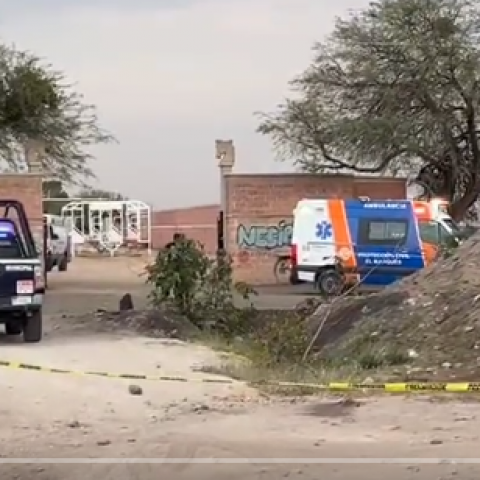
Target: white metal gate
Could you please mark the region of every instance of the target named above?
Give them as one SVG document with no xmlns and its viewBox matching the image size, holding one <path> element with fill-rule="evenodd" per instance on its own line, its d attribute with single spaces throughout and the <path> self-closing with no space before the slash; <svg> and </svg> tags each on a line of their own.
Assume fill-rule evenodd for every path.
<svg viewBox="0 0 480 480">
<path fill-rule="evenodd" d="M 123 246 L 147 249 L 149 254 L 151 250 L 151 209 L 146 203 L 136 200 L 117 201 L 99 200 L 81 200 L 70 202 L 62 208 L 62 216 L 69 219 L 72 226 L 72 241 L 77 252 L 87 245 L 101 251 L 107 251 L 113 256 L 118 249 Z"/>
</svg>

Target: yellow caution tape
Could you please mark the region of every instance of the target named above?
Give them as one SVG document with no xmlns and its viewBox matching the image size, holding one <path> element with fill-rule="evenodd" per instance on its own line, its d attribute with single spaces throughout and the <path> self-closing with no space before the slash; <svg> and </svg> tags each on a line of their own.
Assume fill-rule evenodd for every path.
<svg viewBox="0 0 480 480">
<path fill-rule="evenodd" d="M 0 360 L 0 367 L 27 370 L 48 373 L 63 374 L 79 376 L 93 376 L 111 378 L 135 380 L 164 381 L 189 382 L 232 384 L 237 382 L 231 379 L 213 378 L 191 377 L 190 378 L 172 375 L 150 375 L 126 373 L 118 373 L 99 371 L 83 371 L 55 368 L 21 362 L 16 362 Z"/>
<path fill-rule="evenodd" d="M 480 382 L 458 382 L 454 383 L 446 382 L 426 382 L 418 383 L 410 382 L 388 383 L 361 383 L 339 382 L 331 382 L 324 384 L 289 382 L 257 382 L 261 384 L 288 387 L 300 387 L 334 392 L 355 391 L 381 391 L 389 393 L 412 393 L 435 392 L 463 393 L 472 392 L 480 392 Z"/>
<path fill-rule="evenodd" d="M 281 381 L 264 381 L 253 382 L 253 385 L 259 386 L 263 385 L 267 386 L 307 388 L 322 391 L 342 392 L 347 391 L 381 391 L 389 393 L 411 393 L 440 392 L 457 393 L 480 392 L 480 382 L 410 382 L 388 383 L 366 383 L 332 382 L 324 384 Z M 83 371 L 55 368 L 21 362 L 17 362 L 0 360 L 0 367 L 14 369 L 18 369 L 49 373 L 83 376 L 92 376 L 132 380 L 142 380 L 176 382 L 192 382 L 218 384 L 234 384 L 243 383 L 236 380 L 225 378 L 186 377 L 171 375 L 151 375 L 127 373 L 118 373 L 99 371 Z"/>
</svg>

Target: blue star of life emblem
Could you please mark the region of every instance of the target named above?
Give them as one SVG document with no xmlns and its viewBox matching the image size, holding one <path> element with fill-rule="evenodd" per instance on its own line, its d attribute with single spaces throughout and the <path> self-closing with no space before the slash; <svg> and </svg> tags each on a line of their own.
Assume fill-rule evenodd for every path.
<svg viewBox="0 0 480 480">
<path fill-rule="evenodd" d="M 332 237 L 333 236 L 332 225 L 332 224 L 324 220 L 321 222 L 316 224 L 316 237 L 321 239 L 322 240 L 326 240 Z"/>
</svg>

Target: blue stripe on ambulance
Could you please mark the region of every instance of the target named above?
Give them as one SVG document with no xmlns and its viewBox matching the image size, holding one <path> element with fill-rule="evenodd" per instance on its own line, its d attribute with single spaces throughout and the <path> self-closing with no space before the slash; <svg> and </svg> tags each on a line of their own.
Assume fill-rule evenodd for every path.
<svg viewBox="0 0 480 480">
<path fill-rule="evenodd" d="M 381 286 L 390 284 L 425 266 L 412 202 L 408 201 L 373 201 L 363 202 L 359 200 L 345 200 L 346 215 L 355 254 L 358 272 L 364 285 Z M 368 223 L 372 221 L 405 220 L 407 224 L 407 237 L 404 245 L 369 245 L 365 239 L 365 233 Z"/>
</svg>

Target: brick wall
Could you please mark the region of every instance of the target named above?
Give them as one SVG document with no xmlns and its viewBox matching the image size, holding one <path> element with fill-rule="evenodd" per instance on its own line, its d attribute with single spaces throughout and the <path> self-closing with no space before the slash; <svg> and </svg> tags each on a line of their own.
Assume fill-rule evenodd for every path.
<svg viewBox="0 0 480 480">
<path fill-rule="evenodd" d="M 40 248 L 43 243 L 43 216 L 42 193 L 42 175 L 38 174 L 0 174 L 0 197 L 3 199 L 14 199 L 23 203 L 34 237 Z M 3 210 L 0 214 L 3 215 Z"/>
<path fill-rule="evenodd" d="M 375 199 L 398 198 L 406 198 L 406 183 L 404 179 L 372 177 L 356 177 L 345 175 L 273 174 L 264 175 L 250 174 L 246 175 L 232 174 L 226 176 L 227 206 L 225 219 L 227 227 L 226 247 L 233 258 L 236 278 L 254 284 L 268 284 L 274 282 L 273 267 L 276 260 L 281 253 L 288 253 L 291 234 L 292 212 L 299 199 L 306 198 L 353 198 L 365 196 Z M 171 241 L 174 233 L 179 232 L 204 244 L 208 253 L 214 253 L 217 245 L 217 218 L 220 205 L 206 205 L 196 207 L 152 212 L 152 248 L 157 249 Z"/>
<path fill-rule="evenodd" d="M 292 213 L 297 201 L 303 198 L 355 198 L 361 196 L 367 196 L 374 199 L 397 198 L 406 198 L 406 181 L 402 179 L 371 177 L 355 177 L 347 175 L 313 175 L 305 174 L 245 175 L 231 174 L 226 178 L 227 200 L 226 220 L 227 224 L 227 248 L 234 260 L 236 279 L 255 284 L 266 284 L 274 282 L 273 268 L 276 260 L 281 253 L 288 253 L 288 246 L 290 242 Z"/>
<path fill-rule="evenodd" d="M 201 206 L 181 209 L 152 212 L 152 248 L 157 249 L 170 242 L 176 232 L 181 233 L 188 237 L 196 240 L 202 243 L 208 253 L 213 253 L 216 251 L 217 235 L 217 220 L 219 209 L 219 205 L 205 205 Z"/>
</svg>

